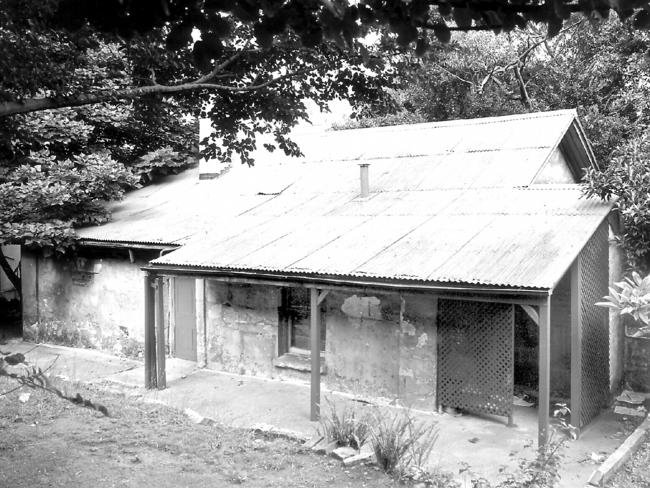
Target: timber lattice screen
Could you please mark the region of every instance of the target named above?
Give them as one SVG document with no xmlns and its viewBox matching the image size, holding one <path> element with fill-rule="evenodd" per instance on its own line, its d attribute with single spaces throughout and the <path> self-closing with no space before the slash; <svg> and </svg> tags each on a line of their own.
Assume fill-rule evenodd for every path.
<svg viewBox="0 0 650 488">
<path fill-rule="evenodd" d="M 608 313 L 606 308 L 595 306 L 596 302 L 601 301 L 608 291 L 608 223 L 604 221 L 581 252 L 580 257 L 580 321 L 582 341 L 582 357 L 581 388 L 582 406 L 580 414 L 581 427 L 587 425 L 601 410 L 607 399 L 609 384 L 609 338 Z"/>
<path fill-rule="evenodd" d="M 512 413 L 512 404 L 514 380 L 514 306 L 505 304 L 441 299 L 439 303 L 438 316 L 438 332 L 439 336 L 438 355 L 438 403 L 445 406 L 465 409 L 469 411 L 510 417 Z"/>
</svg>

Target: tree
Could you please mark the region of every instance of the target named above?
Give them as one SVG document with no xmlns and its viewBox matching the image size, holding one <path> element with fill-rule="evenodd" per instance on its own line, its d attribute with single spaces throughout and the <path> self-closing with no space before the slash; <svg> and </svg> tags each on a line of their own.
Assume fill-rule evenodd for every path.
<svg viewBox="0 0 650 488">
<path fill-rule="evenodd" d="M 34 247 L 46 247 L 56 252 L 63 252 L 74 244 L 73 226 L 104 222 L 110 217 L 102 202 L 121 197 L 125 190 L 147 182 L 162 174 L 182 169 L 192 162 L 196 144 L 196 123 L 180 117 L 190 109 L 178 103 L 161 103 L 157 100 L 144 98 L 126 105 L 115 106 L 104 104 L 73 109 L 68 108 L 21 114 L 5 119 L 0 131 L 0 243 L 14 243 Z M 97 83 L 107 79 L 111 71 L 120 71 L 122 79 L 128 81 L 134 71 L 124 53 L 114 44 L 98 41 L 83 52 L 83 58 L 70 65 L 79 75 Z M 0 251 L 0 266 L 19 292 L 21 288 L 18 274 Z M 49 41 L 45 49 L 60 50 L 56 39 L 43 39 Z"/>
<path fill-rule="evenodd" d="M 53 185 L 47 176 L 89 168 L 87 172 L 105 183 L 104 170 L 114 178 L 115 192 L 98 184 L 96 197 L 84 199 L 71 194 L 57 210 L 44 207 L 44 211 L 7 212 L 12 220 L 3 219 L 0 242 L 52 244 L 68 242 L 65 228 L 109 217 L 97 210 L 100 200 L 119 196 L 132 182 L 119 166 L 97 164 L 98 151 L 108 151 L 111 160 L 154 176 L 156 171 L 182 166 L 187 160 L 178 155 L 188 132 L 171 130 L 184 115 L 209 117 L 214 130 L 203 155 L 229 161 L 235 156 L 251 165 L 258 135 L 268 135 L 267 150 L 280 149 L 292 156 L 300 153 L 288 136 L 290 129 L 307 115 L 304 100 L 311 99 L 324 109 L 330 100 L 346 97 L 356 107 L 386 105 L 385 89 L 393 86 L 401 64 L 393 54 L 409 48 L 418 56 L 444 49 L 452 31 L 479 31 L 508 32 L 525 27 L 532 21 L 545 23 L 548 31 L 537 35 L 536 46 L 561 32 L 574 11 L 594 19 L 608 16 L 610 3 L 563 1 L 542 4 L 536 1 L 472 0 L 457 5 L 441 0 L 367 0 L 353 3 L 345 0 L 113 0 L 0 0 L 0 115 L 3 121 L 0 157 L 5 167 L 0 183 L 29 199 L 21 186 L 33 183 L 43 190 L 39 201 L 44 205 Z M 616 3 L 616 12 L 641 29 L 650 27 L 650 17 L 642 2 L 623 0 Z M 382 42 L 369 46 L 364 37 L 379 30 Z M 499 77 L 493 75 L 481 86 L 482 93 L 493 89 Z M 515 75 L 524 89 L 522 69 L 516 64 Z M 11 202 L 31 210 L 34 202 Z M 531 94 L 521 95 L 532 108 Z M 169 139 L 170 149 L 160 149 Z"/>
<path fill-rule="evenodd" d="M 425 33 L 430 30 L 438 40 L 448 43 L 451 31 L 490 30 L 498 33 L 524 27 L 531 21 L 547 23 L 549 37 L 555 36 L 574 12 L 580 12 L 593 19 L 606 18 L 613 8 L 622 19 L 634 16 L 634 26 L 641 29 L 650 28 L 650 14 L 644 8 L 648 1 L 624 0 L 614 3 L 561 0 L 550 3 L 527 0 L 512 2 L 505 0 L 469 0 L 458 5 L 442 0 L 367 0 L 351 3 L 345 0 L 274 1 L 270 0 L 130 0 L 106 0 L 99 2 L 80 0 L 51 0 L 44 2 L 29 0 L 3 0 L 4 34 L 13 33 L 8 52 L 20 47 L 32 48 L 39 45 L 39 37 L 48 30 L 76 32 L 70 40 L 77 47 L 87 42 L 96 30 L 123 38 L 148 37 L 149 48 L 165 40 L 170 51 L 191 50 L 199 73 L 184 78 L 166 76 L 164 85 L 157 80 L 156 63 L 151 62 L 149 82 L 131 86 L 116 86 L 109 89 L 86 91 L 70 85 L 75 81 L 66 77 L 65 49 L 56 57 L 62 62 L 56 72 L 64 76 L 44 85 L 55 93 L 35 97 L 42 85 L 31 82 L 29 98 L 22 98 L 9 90 L 0 109 L 0 116 L 67 106 L 76 106 L 116 100 L 128 100 L 151 94 L 174 94 L 186 92 L 238 93 L 255 91 L 276 84 L 289 77 L 304 73 L 309 66 L 260 80 L 248 70 L 237 70 L 233 58 L 247 58 L 254 53 L 246 43 L 233 41 L 254 38 L 259 53 L 285 44 L 288 39 L 304 47 L 321 49 L 331 43 L 341 48 L 360 48 L 358 40 L 374 27 L 387 26 L 400 46 L 416 43 L 416 53 L 425 53 L 430 41 Z M 11 69 L 10 84 L 23 85 L 21 77 L 48 72 L 40 65 L 37 70 Z M 224 79 L 245 73 L 250 76 L 241 83 L 225 83 Z M 193 28 L 201 31 L 201 41 L 192 43 Z M 150 49 L 143 49 L 149 61 L 160 56 Z M 248 64 L 260 64 L 261 58 L 253 56 Z M 4 64 L 11 68 L 14 56 L 9 56 Z M 29 34 L 24 39 L 16 34 L 21 29 Z M 49 65 L 48 60 L 40 56 L 41 65 Z"/>
</svg>

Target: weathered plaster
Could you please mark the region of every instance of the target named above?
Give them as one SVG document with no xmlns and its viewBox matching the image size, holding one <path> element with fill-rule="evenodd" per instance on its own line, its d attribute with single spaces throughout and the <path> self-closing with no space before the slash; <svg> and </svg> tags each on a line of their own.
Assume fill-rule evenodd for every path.
<svg viewBox="0 0 650 488">
<path fill-rule="evenodd" d="M 95 348 L 119 354 L 137 357 L 142 352 L 144 340 L 143 333 L 143 274 L 139 267 L 147 264 L 147 259 L 138 259 L 132 264 L 126 256 L 123 260 L 118 257 L 80 257 L 59 259 L 28 251 L 23 253 L 23 320 L 25 337 L 31 340 L 52 342 L 72 346 Z"/>
<path fill-rule="evenodd" d="M 419 295 L 400 295 L 363 296 L 330 292 L 324 302 L 322 319 L 327 331 L 324 358 L 327 372 L 322 377 L 323 384 L 330 388 L 370 396 L 398 397 L 412 405 L 435 409 L 436 364 L 436 334 L 435 325 L 436 303 L 434 297 Z M 278 354 L 278 308 L 280 304 L 280 289 L 276 287 L 226 284 L 206 279 L 207 366 L 211 368 L 237 373 L 309 380 L 309 372 L 275 367 L 274 362 Z"/>
<path fill-rule="evenodd" d="M 206 321 L 207 367 L 236 373 L 274 377 L 275 369 L 272 363 L 277 349 L 278 308 L 280 288 L 248 285 L 232 285 L 211 280 L 206 280 L 205 300 L 206 304 Z"/>
</svg>

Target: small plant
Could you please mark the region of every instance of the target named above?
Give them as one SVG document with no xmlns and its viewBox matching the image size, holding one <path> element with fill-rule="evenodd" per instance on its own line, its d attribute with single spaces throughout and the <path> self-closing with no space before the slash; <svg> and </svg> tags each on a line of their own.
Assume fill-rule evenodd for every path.
<svg viewBox="0 0 650 488">
<path fill-rule="evenodd" d="M 370 431 L 366 416 L 360 416 L 356 408 L 345 406 L 339 411 L 336 405 L 330 398 L 326 398 L 328 408 L 328 412 L 321 416 L 320 423 L 324 436 L 331 441 L 336 441 L 338 446 L 349 446 L 355 449 L 359 450 L 369 437 Z"/>
<path fill-rule="evenodd" d="M 562 450 L 567 438 L 577 439 L 577 429 L 565 420 L 570 416 L 570 409 L 564 404 L 559 403 L 555 405 L 553 413 L 554 422 L 550 433 L 550 437 L 545 445 L 540 447 L 535 458 L 531 460 L 525 459 L 521 460 L 517 472 L 508 474 L 507 478 L 495 485 L 491 485 L 487 480 L 483 478 L 472 480 L 472 488 L 554 488 L 560 480 L 559 470 L 563 456 Z"/>
<path fill-rule="evenodd" d="M 377 463 L 385 472 L 397 475 L 402 478 L 420 478 L 425 471 L 424 466 L 438 438 L 437 424 L 431 423 L 417 422 L 409 411 L 401 411 L 392 416 L 381 413 L 376 414 L 371 431 L 371 437 Z"/>
<path fill-rule="evenodd" d="M 643 278 L 636 272 L 633 272 L 631 278 L 627 277 L 622 281 L 614 284 L 614 287 L 609 288 L 610 294 L 603 298 L 607 301 L 595 303 L 596 305 L 611 308 L 617 310 L 620 315 L 628 314 L 638 321 L 646 325 L 639 328 L 634 334 L 636 336 L 643 336 L 650 335 L 650 274 Z"/>
<path fill-rule="evenodd" d="M 84 407 L 100 412 L 105 416 L 110 416 L 107 408 L 103 405 L 93 403 L 90 399 L 82 397 L 80 393 L 76 393 L 74 396 L 66 393 L 52 384 L 46 372 L 55 364 L 57 357 L 44 371 L 39 367 L 33 366 L 29 367 L 25 357 L 22 353 L 17 353 L 13 354 L 0 351 L 0 377 L 4 376 L 15 380 L 18 384 L 18 386 L 8 391 L 0 392 L 0 396 L 4 396 L 17 390 L 24 386 L 34 389 L 44 390 L 72 403 Z M 5 364 L 12 366 L 22 366 L 23 370 L 22 375 L 8 370 Z"/>
</svg>

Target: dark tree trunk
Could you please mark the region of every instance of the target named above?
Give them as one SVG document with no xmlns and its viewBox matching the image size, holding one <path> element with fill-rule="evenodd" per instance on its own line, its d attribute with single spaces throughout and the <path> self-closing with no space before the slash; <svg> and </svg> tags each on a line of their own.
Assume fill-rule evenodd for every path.
<svg viewBox="0 0 650 488">
<path fill-rule="evenodd" d="M 2 269 L 20 296 L 22 295 L 21 291 L 21 281 L 15 270 L 11 266 L 6 257 L 0 248 L 0 269 Z"/>
</svg>

